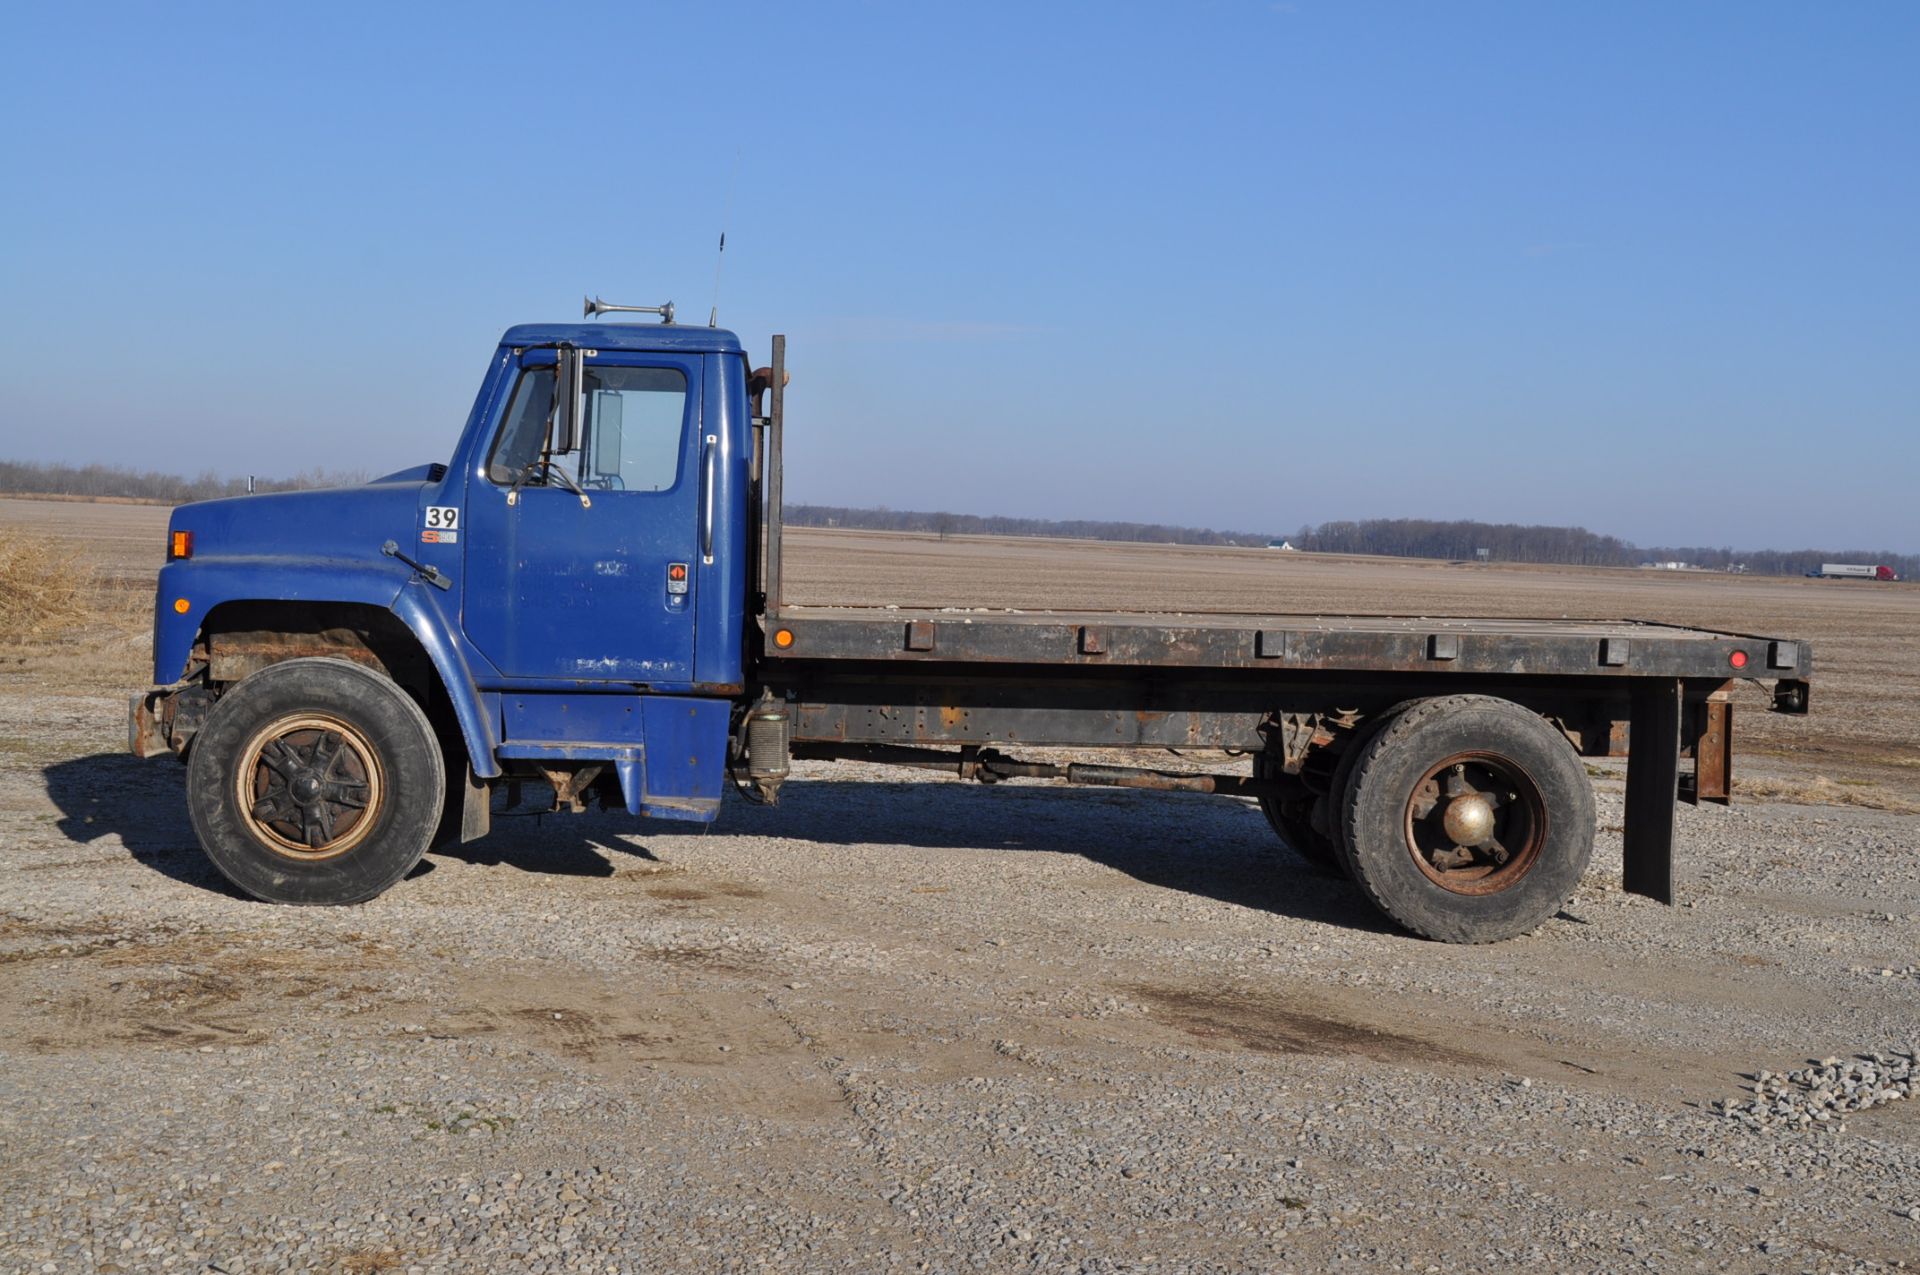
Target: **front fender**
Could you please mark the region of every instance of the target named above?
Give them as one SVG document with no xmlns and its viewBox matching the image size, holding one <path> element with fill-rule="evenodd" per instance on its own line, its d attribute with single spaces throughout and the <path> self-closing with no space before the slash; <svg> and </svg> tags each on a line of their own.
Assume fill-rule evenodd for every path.
<svg viewBox="0 0 1920 1275">
<path fill-rule="evenodd" d="M 287 601 L 361 603 L 391 610 L 411 572 L 396 562 L 389 567 L 360 560 L 300 558 L 276 556 L 187 560 L 169 564 L 160 571 L 157 584 L 154 631 L 154 684 L 167 686 L 183 677 L 190 651 L 206 617 L 221 604 L 249 601 Z"/>
<path fill-rule="evenodd" d="M 440 592 L 414 578 L 404 586 L 390 608 L 414 634 L 433 663 L 455 713 L 466 745 L 475 776 L 488 779 L 502 773 L 496 759 L 496 739 L 491 717 L 483 709 L 470 666 L 458 644 L 453 639 L 453 624 L 440 605 Z"/>
<path fill-rule="evenodd" d="M 434 592 L 401 564 L 358 560 L 306 559 L 275 556 L 175 562 L 160 570 L 157 588 L 154 631 L 154 685 L 170 685 L 182 679 L 192 647 L 206 617 L 223 603 L 262 601 L 365 604 L 391 611 L 417 639 L 433 665 L 456 715 L 475 773 L 481 777 L 497 777 L 496 740 L 487 715 L 483 712 L 471 669 L 453 638 L 453 629 Z"/>
</svg>

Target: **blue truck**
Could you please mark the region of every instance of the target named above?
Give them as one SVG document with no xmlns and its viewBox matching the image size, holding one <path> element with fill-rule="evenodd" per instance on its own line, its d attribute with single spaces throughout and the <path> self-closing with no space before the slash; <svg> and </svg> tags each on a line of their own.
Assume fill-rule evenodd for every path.
<svg viewBox="0 0 1920 1275">
<path fill-rule="evenodd" d="M 1671 903 L 1675 800 L 1728 800 L 1735 689 L 1756 682 L 1776 712 L 1806 713 L 1813 655 L 1805 642 L 1630 621 L 1502 620 L 1466 617 L 1021 612 L 791 605 L 782 590 L 782 454 L 787 377 L 784 337 L 757 369 L 733 332 L 664 321 L 515 325 L 493 350 L 463 431 L 449 458 L 346 489 L 248 496 L 175 509 L 156 592 L 152 688 L 131 699 L 130 750 L 185 761 L 185 799 L 201 845 L 227 879 L 256 898 L 287 904 L 357 904 L 399 883 L 434 843 L 488 835 L 498 788 L 532 789 L 559 812 L 602 806 L 660 819 L 712 822 L 730 799 L 775 804 L 796 757 L 921 767 L 987 783 L 1018 779 L 1222 794 L 1258 802 L 1280 837 L 1306 859 L 1343 873 L 1399 925 L 1436 941 L 1489 942 L 1525 932 L 1562 907 L 1588 866 L 1596 830 L 1585 756 L 1628 756 L 1625 889 Z M 1136 764 L 1170 750 L 1248 759 L 1218 773 Z M 1075 762 L 1021 758 L 1020 748 L 1074 749 Z"/>
</svg>

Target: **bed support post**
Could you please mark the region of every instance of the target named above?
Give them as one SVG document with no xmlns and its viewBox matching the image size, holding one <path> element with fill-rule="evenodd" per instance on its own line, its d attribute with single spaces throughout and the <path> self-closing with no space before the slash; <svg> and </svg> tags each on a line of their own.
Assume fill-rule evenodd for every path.
<svg viewBox="0 0 1920 1275">
<path fill-rule="evenodd" d="M 1733 705 L 1731 701 L 1732 681 L 1711 692 L 1705 700 L 1695 701 L 1687 715 L 1683 742 L 1693 755 L 1693 774 L 1681 776 L 1680 798 L 1694 806 L 1704 802 L 1725 806 L 1730 804 L 1733 764 Z"/>
</svg>

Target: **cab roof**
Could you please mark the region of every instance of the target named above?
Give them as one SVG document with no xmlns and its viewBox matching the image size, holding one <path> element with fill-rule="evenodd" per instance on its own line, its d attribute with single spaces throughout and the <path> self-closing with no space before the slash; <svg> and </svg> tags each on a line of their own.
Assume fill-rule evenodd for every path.
<svg viewBox="0 0 1920 1275">
<path fill-rule="evenodd" d="M 508 328 L 500 343 L 508 347 L 542 347 L 566 343 L 587 348 L 647 352 L 704 353 L 742 353 L 743 348 L 736 334 L 726 329 L 653 323 L 564 323 L 560 324 L 523 324 Z"/>
</svg>

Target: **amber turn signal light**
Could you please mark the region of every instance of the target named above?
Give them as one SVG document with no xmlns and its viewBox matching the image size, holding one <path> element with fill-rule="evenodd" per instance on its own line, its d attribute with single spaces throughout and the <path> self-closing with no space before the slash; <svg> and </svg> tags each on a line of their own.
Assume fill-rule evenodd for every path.
<svg viewBox="0 0 1920 1275">
<path fill-rule="evenodd" d="M 782 649 L 790 648 L 794 641 L 794 635 L 790 629 L 777 629 L 774 635 L 774 642 L 776 646 Z"/>
<path fill-rule="evenodd" d="M 187 598 L 182 597 L 175 600 L 173 604 L 173 608 L 177 613 L 184 614 L 190 610 L 191 604 Z"/>
<path fill-rule="evenodd" d="M 174 530 L 170 533 L 168 554 L 169 560 L 189 559 L 192 555 L 193 543 L 193 533 L 189 530 Z"/>
</svg>

